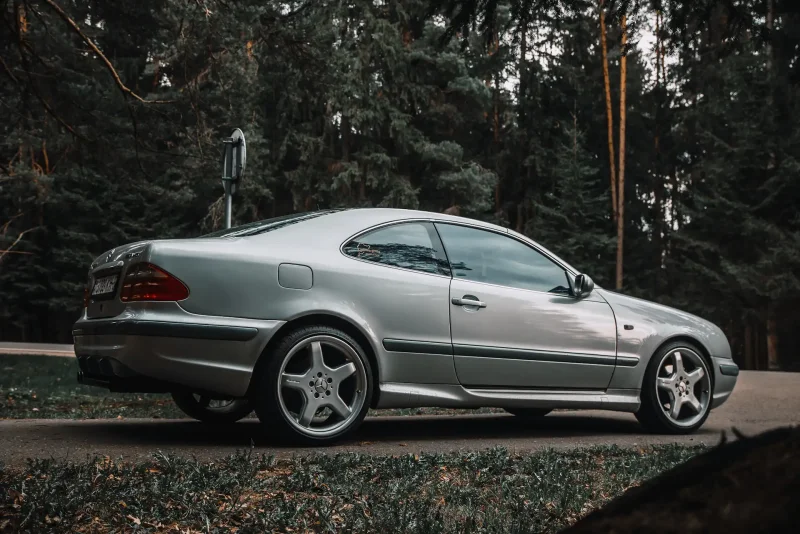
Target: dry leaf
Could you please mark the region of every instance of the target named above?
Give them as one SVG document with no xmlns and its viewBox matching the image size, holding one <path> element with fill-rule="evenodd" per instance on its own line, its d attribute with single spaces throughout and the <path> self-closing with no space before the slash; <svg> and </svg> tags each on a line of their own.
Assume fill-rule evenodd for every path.
<svg viewBox="0 0 800 534">
<path fill-rule="evenodd" d="M 126 518 L 131 521 L 138 526 L 141 525 L 141 520 L 131 515 L 127 515 Z"/>
</svg>

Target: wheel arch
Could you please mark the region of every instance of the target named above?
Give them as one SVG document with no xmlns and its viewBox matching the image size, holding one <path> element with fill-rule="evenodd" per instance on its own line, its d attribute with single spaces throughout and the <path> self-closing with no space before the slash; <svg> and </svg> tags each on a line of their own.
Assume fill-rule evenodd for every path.
<svg viewBox="0 0 800 534">
<path fill-rule="evenodd" d="M 286 335 L 299 328 L 311 326 L 326 326 L 339 329 L 354 338 L 365 352 L 370 364 L 373 383 L 372 397 L 369 401 L 371 407 L 376 408 L 380 394 L 380 375 L 377 354 L 374 344 L 369 336 L 352 320 L 330 312 L 315 312 L 295 317 L 288 321 L 273 334 L 259 357 L 253 370 L 248 388 L 247 395 L 250 395 L 253 384 L 253 377 L 257 376 L 258 372 L 262 366 L 266 364 L 275 348 Z"/>
</svg>

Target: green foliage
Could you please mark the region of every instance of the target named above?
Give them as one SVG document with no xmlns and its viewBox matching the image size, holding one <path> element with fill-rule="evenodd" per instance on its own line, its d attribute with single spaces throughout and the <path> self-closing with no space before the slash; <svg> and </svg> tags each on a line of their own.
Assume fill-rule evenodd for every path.
<svg viewBox="0 0 800 534">
<path fill-rule="evenodd" d="M 248 139 L 248 170 L 234 202 L 234 223 L 327 207 L 380 206 L 454 212 L 502 224 L 539 240 L 606 288 L 612 286 L 616 245 L 610 198 L 608 136 L 596 1 L 554 0 L 488 2 L 411 0 L 331 2 L 221 1 L 171 2 L 148 0 L 113 7 L 86 1 L 57 2 L 85 34 L 81 36 L 44 0 L 25 0 L 3 12 L 0 77 L 0 252 L 0 293 L 0 338 L 69 342 L 90 258 L 122 243 L 145 239 L 195 236 L 221 226 L 220 139 L 241 126 Z M 628 14 L 624 291 L 700 313 L 724 326 L 738 358 L 743 352 L 742 325 L 753 327 L 763 348 L 767 317 L 777 318 L 783 360 L 792 355 L 800 287 L 799 149 L 800 24 L 790 0 L 775 0 L 770 32 L 765 1 L 747 0 L 650 3 L 608 0 L 607 23 L 615 153 L 619 146 L 620 15 Z M 667 68 L 657 74 L 649 27 L 658 5 L 664 14 L 658 38 L 668 53 Z M 121 83 L 148 103 L 127 94 L 83 38 L 95 43 L 114 67 Z"/>
<path fill-rule="evenodd" d="M 75 463 L 34 460 L 22 471 L 0 471 L 0 487 L 9 488 L 0 498 L 12 509 L 20 532 L 80 530 L 89 527 L 99 531 L 138 528 L 153 530 L 185 530 L 257 532 L 294 530 L 320 532 L 556 532 L 635 484 L 686 461 L 704 450 L 697 447 L 660 446 L 641 451 L 604 447 L 565 452 L 549 450 L 525 456 L 512 455 L 502 448 L 470 453 L 390 456 L 350 454 L 300 456 L 285 460 L 242 452 L 209 464 L 157 453 L 151 461 L 135 464 L 116 462 L 107 458 Z"/>
</svg>

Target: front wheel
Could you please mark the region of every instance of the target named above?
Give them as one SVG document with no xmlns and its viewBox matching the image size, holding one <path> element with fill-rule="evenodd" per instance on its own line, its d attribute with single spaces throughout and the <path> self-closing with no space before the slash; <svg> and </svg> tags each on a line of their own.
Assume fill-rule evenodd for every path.
<svg viewBox="0 0 800 534">
<path fill-rule="evenodd" d="M 341 439 L 355 430 L 366 416 L 372 392 L 372 374 L 369 361 L 359 343 L 342 330 L 326 326 L 310 326 L 293 331 L 280 341 L 274 352 L 263 356 L 270 359 L 258 370 L 251 398 L 258 417 L 268 429 L 291 442 L 309 445 L 326 445 Z"/>
<path fill-rule="evenodd" d="M 646 370 L 641 391 L 641 405 L 636 417 L 644 427 L 655 433 L 676 434 L 687 434 L 693 432 L 704 423 L 709 414 L 712 400 L 712 382 L 709 366 L 705 359 L 694 345 L 682 341 L 665 345 L 651 359 Z"/>
<path fill-rule="evenodd" d="M 177 406 L 187 415 L 192 418 L 207 423 L 219 424 L 234 423 L 249 415 L 252 411 L 252 407 L 248 399 L 217 399 L 201 394 L 186 392 L 173 392 L 172 397 Z"/>
</svg>

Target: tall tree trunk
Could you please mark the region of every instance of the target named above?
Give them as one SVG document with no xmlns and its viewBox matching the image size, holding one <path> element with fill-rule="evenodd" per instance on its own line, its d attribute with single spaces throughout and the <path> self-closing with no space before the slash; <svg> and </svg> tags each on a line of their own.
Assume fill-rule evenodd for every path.
<svg viewBox="0 0 800 534">
<path fill-rule="evenodd" d="M 342 150 L 342 159 L 345 163 L 350 161 L 350 132 L 351 134 L 350 120 L 348 115 L 343 113 L 341 119 Z"/>
<path fill-rule="evenodd" d="M 755 369 L 755 365 L 753 359 L 753 332 L 752 323 L 749 319 L 745 319 L 744 346 L 744 368 L 750 370 Z"/>
<path fill-rule="evenodd" d="M 618 201 L 617 216 L 617 251 L 616 274 L 616 290 L 622 289 L 623 281 L 623 255 L 624 233 L 624 205 L 625 163 L 626 117 L 626 88 L 627 66 L 627 36 L 626 15 L 622 15 L 621 20 L 621 48 L 620 71 L 620 114 L 619 137 L 619 175 L 617 197 Z"/>
<path fill-rule="evenodd" d="M 528 28 L 527 21 L 523 20 L 520 31 L 520 55 L 518 67 L 519 88 L 517 100 L 521 127 L 525 130 L 526 124 L 526 106 L 525 102 L 527 91 L 527 65 L 526 61 L 527 51 L 527 30 Z"/>
<path fill-rule="evenodd" d="M 527 37 L 528 23 L 525 17 L 520 24 L 520 54 L 518 68 L 519 87 L 517 100 L 518 108 L 519 124 L 522 132 L 527 133 L 526 109 L 527 109 L 526 99 L 527 91 L 527 62 L 526 64 L 528 46 Z M 517 192 L 518 194 L 516 199 L 517 205 L 516 231 L 521 233 L 524 228 L 524 213 L 525 191 L 526 183 L 521 183 Z M 520 182 L 519 177 L 516 182 Z"/>
<path fill-rule="evenodd" d="M 759 320 L 759 323 L 755 325 L 753 330 L 754 344 L 753 350 L 754 352 L 754 369 L 759 370 L 764 368 L 762 361 L 763 352 L 762 347 L 762 336 L 761 334 L 762 330 L 761 325 Z"/>
<path fill-rule="evenodd" d="M 766 334 L 767 340 L 767 362 L 769 370 L 777 370 L 780 368 L 778 356 L 778 340 L 777 323 L 775 311 L 775 305 L 773 302 L 769 302 L 767 306 Z"/>
<path fill-rule="evenodd" d="M 611 97 L 609 67 L 608 60 L 605 15 L 604 7 L 605 5 L 605 0 L 600 0 L 599 6 L 600 20 L 600 36 L 602 55 L 607 122 L 610 175 L 610 182 L 612 201 L 612 213 L 613 221 L 616 222 L 617 218 L 617 190 L 616 185 L 617 179 L 614 148 L 613 117 Z"/>
<path fill-rule="evenodd" d="M 766 0 L 767 4 L 766 23 L 766 28 L 768 32 L 768 37 L 766 49 L 766 64 L 769 87 L 766 106 L 766 110 L 771 110 L 774 108 L 773 87 L 773 79 L 774 47 L 773 43 L 774 35 L 774 23 L 775 15 L 774 0 Z M 767 171 L 772 171 L 777 165 L 775 152 L 772 150 L 768 151 Z"/>
<path fill-rule="evenodd" d="M 767 70 L 771 75 L 773 60 L 773 43 L 774 33 L 773 35 L 775 13 L 774 4 L 774 0 L 766 0 L 766 28 L 768 32 L 768 37 L 766 45 L 766 50 Z"/>
<path fill-rule="evenodd" d="M 497 180 L 495 190 L 495 212 L 501 211 L 502 207 L 501 191 L 502 181 L 502 176 L 500 172 L 499 158 L 500 148 L 500 140 L 499 95 L 499 74 L 495 74 L 495 78 L 493 114 L 494 143 L 495 163 L 497 174 Z"/>
<path fill-rule="evenodd" d="M 655 264 L 657 271 L 661 270 L 663 259 L 663 243 L 662 239 L 664 218 L 663 207 L 663 196 L 664 182 L 661 161 L 660 138 L 660 124 L 662 104 L 661 89 L 661 13 L 659 9 L 656 13 L 656 45 L 655 49 L 656 55 L 656 106 L 654 124 L 655 136 L 654 134 L 655 166 L 653 190 L 654 194 L 653 225 L 653 240 L 656 253 Z M 653 276 L 654 293 L 658 295 L 659 276 Z"/>
</svg>

